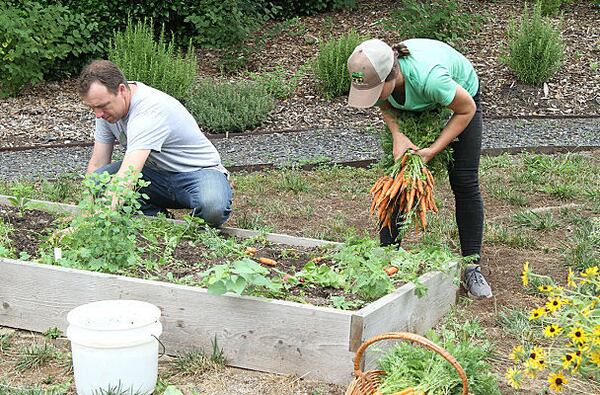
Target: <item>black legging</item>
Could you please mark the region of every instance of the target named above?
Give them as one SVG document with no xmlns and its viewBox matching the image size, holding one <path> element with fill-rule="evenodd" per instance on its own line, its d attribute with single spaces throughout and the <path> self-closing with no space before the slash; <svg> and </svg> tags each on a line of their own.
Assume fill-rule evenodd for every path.
<svg viewBox="0 0 600 395">
<path fill-rule="evenodd" d="M 484 220 L 483 201 L 480 193 L 478 172 L 480 159 L 483 123 L 482 114 L 479 92 L 473 97 L 477 108 L 474 116 L 462 133 L 450 145 L 453 149 L 453 159 L 449 164 L 448 170 L 450 184 L 455 197 L 456 209 L 455 215 L 459 233 L 462 255 L 467 256 L 476 254 L 480 255 L 483 233 L 483 224 Z M 380 241 L 382 246 L 400 243 L 397 221 L 392 221 L 392 232 L 385 226 L 380 232 Z"/>
</svg>

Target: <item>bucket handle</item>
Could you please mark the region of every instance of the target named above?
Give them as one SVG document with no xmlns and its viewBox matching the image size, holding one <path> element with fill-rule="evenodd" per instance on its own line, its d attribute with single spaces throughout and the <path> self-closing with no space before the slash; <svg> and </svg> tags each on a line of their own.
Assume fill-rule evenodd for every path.
<svg viewBox="0 0 600 395">
<path fill-rule="evenodd" d="M 159 358 L 163 357 L 166 353 L 166 348 L 162 342 L 160 341 L 158 337 L 157 337 L 153 334 L 150 335 L 155 338 L 162 347 L 162 351 L 158 357 Z"/>
</svg>

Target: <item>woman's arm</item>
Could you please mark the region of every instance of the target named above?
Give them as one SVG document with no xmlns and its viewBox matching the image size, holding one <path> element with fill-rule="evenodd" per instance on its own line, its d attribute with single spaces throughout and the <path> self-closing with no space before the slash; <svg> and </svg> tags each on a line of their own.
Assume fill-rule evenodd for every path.
<svg viewBox="0 0 600 395">
<path fill-rule="evenodd" d="M 410 141 L 410 139 L 402 133 L 399 129 L 396 117 L 397 110 L 391 106 L 391 105 L 388 101 L 379 107 L 383 115 L 384 121 L 390 130 L 392 135 L 393 147 L 393 155 L 395 160 L 399 158 L 404 154 L 406 150 L 410 148 L 414 150 L 420 149 Z"/>
<path fill-rule="evenodd" d="M 473 99 L 467 91 L 459 85 L 457 85 L 455 97 L 448 106 L 453 112 L 453 114 L 440 135 L 429 147 L 418 150 L 417 152 L 423 159 L 426 163 L 447 146 L 468 126 L 476 111 L 476 105 Z"/>
</svg>

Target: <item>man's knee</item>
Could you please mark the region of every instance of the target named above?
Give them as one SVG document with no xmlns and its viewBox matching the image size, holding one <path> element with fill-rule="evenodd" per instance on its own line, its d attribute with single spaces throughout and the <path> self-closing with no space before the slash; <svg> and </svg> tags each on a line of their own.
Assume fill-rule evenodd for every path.
<svg viewBox="0 0 600 395">
<path fill-rule="evenodd" d="M 202 218 L 208 224 L 211 226 L 217 227 L 221 225 L 226 222 L 229 217 L 231 213 L 231 209 L 229 204 L 223 204 L 223 202 L 217 199 L 212 200 L 204 201 L 197 206 L 193 209 L 192 215 Z"/>
</svg>

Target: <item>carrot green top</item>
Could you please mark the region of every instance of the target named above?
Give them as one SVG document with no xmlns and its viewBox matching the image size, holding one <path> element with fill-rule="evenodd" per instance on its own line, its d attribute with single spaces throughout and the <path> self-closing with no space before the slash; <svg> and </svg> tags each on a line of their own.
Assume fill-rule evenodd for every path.
<svg viewBox="0 0 600 395">
<path fill-rule="evenodd" d="M 375 105 L 381 105 L 387 101 L 395 108 L 410 111 L 422 111 L 437 105 L 448 106 L 454 99 L 457 84 L 462 86 L 471 96 L 475 96 L 479 88 L 479 81 L 476 73 L 470 61 L 463 55 L 450 46 L 442 42 L 429 39 L 411 39 L 403 42 L 409 49 L 410 55 L 398 59 L 401 70 L 405 78 L 405 100 L 403 104 L 399 103 L 391 96 L 384 100 L 379 100 Z"/>
</svg>

